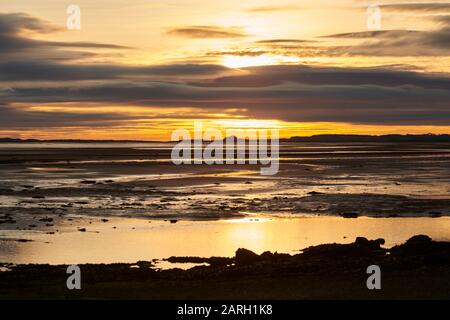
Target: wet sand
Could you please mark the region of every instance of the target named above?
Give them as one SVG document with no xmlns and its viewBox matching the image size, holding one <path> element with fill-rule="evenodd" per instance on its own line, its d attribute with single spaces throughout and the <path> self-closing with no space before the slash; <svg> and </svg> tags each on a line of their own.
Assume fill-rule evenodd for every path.
<svg viewBox="0 0 450 320">
<path fill-rule="evenodd" d="M 409 216 L 450 215 L 450 146 L 445 144 L 428 144 L 387 143 L 383 144 L 282 144 L 280 154 L 280 172 L 275 176 L 259 176 L 259 165 L 190 165 L 176 166 L 170 163 L 170 145 L 159 144 L 146 146 L 96 145 L 90 147 L 59 145 L 51 147 L 47 145 L 4 147 L 0 149 L 0 216 L 10 214 L 20 219 L 22 215 L 63 215 L 108 216 L 180 219 L 221 219 L 243 217 L 247 212 L 280 215 L 342 215 L 346 213 L 355 213 L 361 216 Z"/>
</svg>

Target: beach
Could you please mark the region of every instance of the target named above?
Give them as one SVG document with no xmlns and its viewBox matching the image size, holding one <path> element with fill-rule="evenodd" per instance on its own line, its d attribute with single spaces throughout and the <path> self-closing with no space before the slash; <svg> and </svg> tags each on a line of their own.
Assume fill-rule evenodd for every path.
<svg viewBox="0 0 450 320">
<path fill-rule="evenodd" d="M 195 268 L 212 268 L 201 259 L 185 261 L 169 257 L 218 257 L 231 258 L 239 248 L 245 248 L 259 255 L 265 252 L 277 252 L 294 256 L 302 253 L 305 248 L 329 243 L 350 244 L 358 237 L 386 240 L 381 248 L 388 249 L 400 245 L 415 235 L 426 234 L 436 241 L 450 241 L 450 145 L 442 143 L 429 144 L 387 143 L 344 143 L 339 145 L 323 143 L 282 143 L 280 149 L 280 172 L 274 176 L 260 176 L 258 165 L 173 165 L 170 161 L 171 143 L 83 143 L 3 144 L 0 154 L 0 258 L 3 280 L 16 273 L 33 278 L 26 265 L 36 264 L 48 272 L 63 265 L 76 264 L 111 268 L 118 263 L 129 267 L 140 261 L 147 261 L 154 271 L 199 272 Z M 250 293 L 243 298 L 261 297 Z M 297 292 L 300 299 L 306 293 Z M 337 264 L 334 272 L 341 272 Z M 167 292 L 159 298 L 171 296 Z M 351 290 L 344 296 L 351 297 Z"/>
</svg>

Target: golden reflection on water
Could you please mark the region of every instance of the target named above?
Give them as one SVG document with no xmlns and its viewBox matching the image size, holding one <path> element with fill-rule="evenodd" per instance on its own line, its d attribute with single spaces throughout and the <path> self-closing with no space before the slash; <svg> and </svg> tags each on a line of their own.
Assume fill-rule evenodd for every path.
<svg viewBox="0 0 450 320">
<path fill-rule="evenodd" d="M 74 226 L 60 228 L 61 233 L 50 235 L 38 232 L 26 233 L 14 230 L 1 231 L 1 238 L 22 238 L 33 239 L 33 242 L 23 243 L 0 240 L 0 261 L 19 263 L 48 263 L 52 264 L 71 263 L 94 263 L 133 262 L 173 256 L 233 256 L 236 249 L 243 247 L 261 253 L 265 250 L 292 253 L 309 246 L 325 243 L 352 243 L 357 236 L 364 236 L 370 239 L 385 238 L 387 247 L 401 243 L 416 234 L 426 234 L 437 240 L 450 240 L 450 217 L 434 218 L 370 218 L 346 219 L 338 217 L 314 217 L 287 219 L 266 219 L 257 217 L 238 220 L 204 221 L 180 221 L 174 225 L 163 221 L 151 221 L 136 219 L 112 219 L 107 223 L 94 223 L 87 227 L 87 232 L 77 232 Z"/>
</svg>

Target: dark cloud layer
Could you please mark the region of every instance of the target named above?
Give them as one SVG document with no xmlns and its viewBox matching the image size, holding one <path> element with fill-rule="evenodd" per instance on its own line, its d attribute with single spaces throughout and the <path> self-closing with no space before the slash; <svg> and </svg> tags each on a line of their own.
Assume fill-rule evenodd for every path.
<svg viewBox="0 0 450 320">
<path fill-rule="evenodd" d="M 140 66 L 136 67 L 132 66 L 107 64 L 64 64 L 52 62 L 31 62 L 15 61 L 13 62 L 0 63 L 0 81 L 66 81 L 89 80 L 107 80 L 125 78 L 140 76 L 144 77 L 157 76 L 195 76 L 219 74 L 228 71 L 224 66 L 203 64 L 201 65 L 189 64 L 181 64 L 150 66 Z"/>
<path fill-rule="evenodd" d="M 245 108 L 252 116 L 283 119 L 289 121 L 337 121 L 357 123 L 386 124 L 437 124 L 450 125 L 450 109 L 447 104 L 450 99 L 450 79 L 447 78 L 400 71 L 391 71 L 383 69 L 340 69 L 316 68 L 297 66 L 273 66 L 271 67 L 257 67 L 246 69 L 251 75 L 246 75 L 216 79 L 207 83 L 186 84 L 182 83 L 148 81 L 111 83 L 70 87 L 15 88 L 4 93 L 0 100 L 6 104 L 17 103 L 95 102 L 109 104 L 147 106 L 156 106 L 168 108 L 179 107 L 192 107 L 213 110 L 231 108 Z"/>
<path fill-rule="evenodd" d="M 312 85 L 330 85 L 334 84 L 345 85 L 377 85 L 387 87 L 395 87 L 405 85 L 410 85 L 432 89 L 450 89 L 450 79 L 449 77 L 392 69 L 387 67 L 373 68 L 343 68 L 321 67 L 314 67 L 303 65 L 286 65 L 284 66 L 271 66 L 247 68 L 251 72 L 245 75 L 222 77 L 216 78 L 209 82 L 197 83 L 195 85 L 214 87 L 256 87 L 278 85 L 287 82 L 293 82 Z"/>
<path fill-rule="evenodd" d="M 51 127 L 76 127 L 80 126 L 93 127 L 107 127 L 113 125 L 120 125 L 125 120 L 137 120 L 141 118 L 135 116 L 125 115 L 121 113 L 108 113 L 94 112 L 74 113 L 58 111 L 59 112 L 31 111 L 26 108 L 18 106 L 12 107 L 10 106 L 0 105 L 0 110 L 2 117 L 0 117 L 0 126 L 2 130 L 9 129 L 45 129 Z"/>
</svg>

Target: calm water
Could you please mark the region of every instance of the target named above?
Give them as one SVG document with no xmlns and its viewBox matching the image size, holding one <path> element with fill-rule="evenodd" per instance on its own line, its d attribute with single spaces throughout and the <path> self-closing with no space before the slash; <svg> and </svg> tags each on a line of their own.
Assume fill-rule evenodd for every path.
<svg viewBox="0 0 450 320">
<path fill-rule="evenodd" d="M 0 231 L 0 261 L 19 263 L 47 263 L 51 264 L 133 262 L 173 256 L 233 256 L 236 249 L 243 247 L 261 253 L 267 250 L 290 253 L 297 253 L 301 248 L 324 243 L 352 243 L 357 236 L 364 236 L 370 239 L 385 238 L 387 248 L 400 243 L 417 234 L 426 234 L 437 240 L 450 240 L 450 217 L 432 218 L 369 218 L 347 219 L 335 217 L 314 217 L 312 218 L 274 219 L 254 218 L 250 219 L 209 221 L 181 221 L 175 224 L 162 221 L 149 221 L 140 219 L 113 219 L 106 223 L 99 222 L 88 226 L 87 232 L 78 232 L 74 226 L 61 227 L 61 233 L 50 235 L 36 231 Z M 33 242 L 22 243 L 5 240 L 19 238 L 33 239 Z"/>
</svg>

